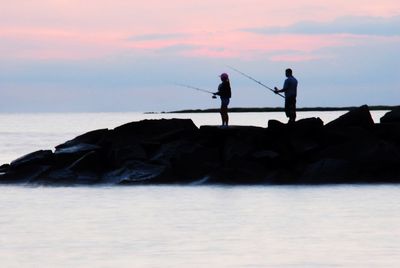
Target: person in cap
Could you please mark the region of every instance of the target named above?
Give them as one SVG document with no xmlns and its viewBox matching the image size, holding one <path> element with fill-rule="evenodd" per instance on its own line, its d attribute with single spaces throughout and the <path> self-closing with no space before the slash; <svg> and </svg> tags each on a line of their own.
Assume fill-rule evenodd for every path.
<svg viewBox="0 0 400 268">
<path fill-rule="evenodd" d="M 230 101 L 231 95 L 231 88 L 228 74 L 223 72 L 220 76 L 221 82 L 219 86 L 218 87 L 218 92 L 214 93 L 214 95 L 219 95 L 221 100 L 221 106 L 220 111 L 222 122 L 222 127 L 228 127 L 229 121 L 228 110 L 228 106 Z"/>
<path fill-rule="evenodd" d="M 285 113 L 286 115 L 289 119 L 288 123 L 294 123 L 296 118 L 296 104 L 297 90 L 298 82 L 296 78 L 293 75 L 292 69 L 289 68 L 285 70 L 285 74 L 287 78 L 284 82 L 283 88 L 279 90 L 276 86 L 274 89 L 276 94 L 282 92 L 284 92 L 285 96 Z"/>
</svg>

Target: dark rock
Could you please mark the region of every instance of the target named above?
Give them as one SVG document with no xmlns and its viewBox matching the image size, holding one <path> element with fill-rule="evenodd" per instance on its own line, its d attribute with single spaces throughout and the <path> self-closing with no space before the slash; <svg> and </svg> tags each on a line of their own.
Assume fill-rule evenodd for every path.
<svg viewBox="0 0 400 268">
<path fill-rule="evenodd" d="M 0 176 L 0 182 L 17 182 L 19 183 L 24 182 L 30 182 L 34 180 L 50 169 L 54 162 L 54 156 L 51 150 L 39 150 L 21 157 L 11 162 L 11 164 L 4 170 Z"/>
<path fill-rule="evenodd" d="M 40 174 L 36 176 L 29 181 L 31 183 L 49 185 L 86 185 L 90 184 L 101 183 L 100 176 L 95 170 L 87 170 L 83 168 L 81 169 L 76 167 L 74 170 L 70 167 L 56 168 L 53 166 L 45 170 Z"/>
<path fill-rule="evenodd" d="M 276 152 L 271 150 L 263 150 L 261 151 L 257 151 L 252 154 L 252 157 L 255 159 L 263 159 L 272 160 L 278 157 L 280 155 Z"/>
<path fill-rule="evenodd" d="M 269 120 L 268 123 L 268 129 L 272 131 L 273 130 L 277 131 L 281 131 L 285 129 L 286 128 L 286 124 L 281 122 L 277 120 Z"/>
<path fill-rule="evenodd" d="M 229 161 L 234 158 L 248 158 L 256 149 L 251 142 L 247 142 L 246 140 L 238 138 L 239 137 L 231 137 L 226 140 L 223 149 L 224 149 L 223 154 L 223 160 L 224 162 Z"/>
<path fill-rule="evenodd" d="M 374 134 L 382 139 L 396 142 L 396 143 L 400 144 L 400 124 L 398 123 L 383 123 L 379 124 L 376 124 L 374 130 Z"/>
<path fill-rule="evenodd" d="M 244 160 L 234 159 L 224 166 L 217 169 L 211 173 L 209 178 L 208 183 L 219 184 L 240 184 L 244 185 L 259 184 L 264 184 L 268 183 L 268 169 L 267 169 L 258 163 L 252 161 Z"/>
<path fill-rule="evenodd" d="M 100 143 L 108 133 L 110 131 L 107 129 L 100 129 L 98 130 L 90 131 L 64 143 L 59 145 L 54 148 L 56 148 L 56 152 L 62 151 L 62 149 L 72 148 L 76 146 L 79 146 L 83 144 L 88 145 L 96 145 Z"/>
<path fill-rule="evenodd" d="M 122 144 L 118 143 L 114 144 L 109 151 L 109 161 L 111 161 L 112 165 L 116 166 L 120 166 L 129 161 L 134 160 L 144 160 L 148 158 L 148 154 L 145 149 L 142 145 L 133 140 L 132 142 L 126 144 Z"/>
<path fill-rule="evenodd" d="M 398 107 L 387 113 L 382 117 L 380 118 L 380 122 L 383 123 L 400 123 L 400 107 Z"/>
<path fill-rule="evenodd" d="M 156 163 L 169 165 L 171 159 L 174 158 L 180 158 L 182 154 L 188 154 L 193 153 L 195 149 L 198 145 L 194 143 L 183 140 L 178 140 L 173 142 L 172 142 L 162 145 L 158 151 L 152 156 L 151 161 L 151 162 Z"/>
<path fill-rule="evenodd" d="M 400 147 L 383 140 L 375 139 L 361 139 L 357 141 L 353 141 L 334 146 L 331 146 L 321 151 L 318 155 L 314 156 L 315 162 L 306 165 L 301 180 L 306 183 L 349 183 L 372 182 L 391 182 L 400 181 Z"/>
<path fill-rule="evenodd" d="M 253 126 L 230 126 L 226 128 L 223 128 L 219 126 L 218 126 L 205 125 L 200 127 L 200 131 L 203 136 L 208 137 L 212 137 L 217 135 L 228 136 L 246 134 L 250 134 L 255 132 L 264 131 L 264 128 Z"/>
<path fill-rule="evenodd" d="M 10 163 L 10 169 L 17 169 L 23 166 L 31 165 L 50 164 L 52 164 L 51 163 L 53 159 L 53 154 L 51 150 L 40 150 L 28 154 L 19 158 L 15 160 Z"/>
<path fill-rule="evenodd" d="M 83 144 L 75 144 L 75 143 L 70 146 L 66 146 L 60 147 L 55 151 L 54 156 L 54 167 L 59 168 L 66 168 L 71 165 L 85 155 L 90 152 L 95 151 L 101 151 L 103 147 L 96 145 L 81 143 Z"/>
<path fill-rule="evenodd" d="M 293 137 L 289 140 L 292 152 L 293 153 L 300 156 L 304 156 L 307 154 L 311 154 L 315 153 L 319 148 L 320 150 L 320 143 L 318 140 L 310 138 L 301 138 Z"/>
<path fill-rule="evenodd" d="M 172 119 L 168 120 L 164 119 L 161 120 L 144 120 L 142 121 L 129 123 L 116 128 L 110 132 L 106 140 L 108 144 L 111 158 L 115 165 L 121 165 L 127 161 L 151 159 L 156 152 L 161 148 L 163 144 L 183 139 L 187 139 L 193 136 L 198 129 L 190 119 Z"/>
<path fill-rule="evenodd" d="M 367 148 L 368 148 L 379 141 L 374 138 L 368 138 L 360 136 L 357 138 L 359 139 L 345 140 L 339 143 L 335 143 L 327 144 L 323 147 L 321 147 L 319 151 L 314 154 L 314 159 L 325 159 L 329 158 L 344 159 L 354 161 L 360 158 L 363 154 Z"/>
<path fill-rule="evenodd" d="M 297 137 L 318 137 L 323 129 L 324 124 L 322 120 L 319 118 L 305 118 L 288 125 L 289 126 L 292 133 L 292 135 L 294 135 Z"/>
<path fill-rule="evenodd" d="M 375 142 L 369 144 L 362 149 L 364 150 L 360 150 L 358 159 L 352 162 L 354 165 L 359 167 L 359 181 L 380 183 L 379 182 L 385 183 L 386 182 L 400 182 L 400 146 L 396 145 L 389 141 L 379 140 Z"/>
<path fill-rule="evenodd" d="M 69 146 L 63 146 L 56 149 L 55 154 L 59 155 L 62 154 L 82 154 L 91 151 L 96 150 L 101 148 L 100 146 L 89 144 L 83 143 L 79 143 L 81 144 L 76 144 Z"/>
<path fill-rule="evenodd" d="M 315 139 L 319 139 L 322 134 L 323 128 L 323 121 L 319 118 L 305 118 L 307 119 L 302 119 L 290 124 L 284 124 L 278 121 L 274 120 L 269 120 L 268 127 L 269 132 L 272 136 L 270 138 L 281 143 L 290 142 L 290 139 L 294 141 L 291 143 L 299 143 L 299 140 L 305 139 L 306 140 Z"/>
<path fill-rule="evenodd" d="M 26 183 L 35 181 L 36 179 L 44 174 L 51 168 L 51 166 L 43 165 L 22 165 L 14 169 L 10 169 L 6 172 L 1 175 L 0 176 L 0 182 L 5 183 Z"/>
<path fill-rule="evenodd" d="M 189 131 L 194 131 L 198 130 L 198 129 L 191 119 L 162 119 L 160 120 L 145 120 L 137 122 L 132 122 L 118 127 L 113 130 L 114 137 L 124 137 L 128 136 L 132 138 L 148 140 L 151 139 L 158 139 L 156 138 L 165 139 L 167 135 L 175 136 L 180 136 L 176 133 L 184 133 L 184 130 Z"/>
<path fill-rule="evenodd" d="M 371 128 L 374 126 L 374 122 L 370 113 L 369 109 L 367 105 L 363 105 L 363 106 L 351 110 L 345 114 L 334 120 L 325 125 L 327 126 L 325 127 L 335 128 L 348 127 L 352 127 L 357 126 L 365 128 Z"/>
<path fill-rule="evenodd" d="M 128 164 L 124 166 L 106 173 L 103 175 L 103 179 L 102 181 L 106 183 L 121 184 L 125 185 L 130 184 L 146 184 L 153 183 L 158 184 L 167 183 L 160 178 L 166 169 L 166 167 L 161 165 L 150 164 L 137 161 Z"/>
<path fill-rule="evenodd" d="M 101 152 L 106 154 L 107 147 L 104 143 L 104 141 L 107 137 L 109 133 L 109 129 L 101 129 L 92 131 L 86 133 L 66 142 L 55 147 L 56 149 L 54 155 L 54 162 L 53 166 L 58 169 L 63 168 L 67 168 L 82 157 L 88 153 L 94 151 Z M 102 157 L 106 159 L 106 156 Z"/>
<path fill-rule="evenodd" d="M 198 144 L 194 144 L 191 148 L 174 155 L 170 160 L 170 167 L 168 175 L 170 177 L 176 178 L 177 181 L 182 182 L 188 183 L 201 180 L 206 177 L 221 165 L 219 151 L 219 149 L 214 147 L 209 147 L 202 145 Z"/>
<path fill-rule="evenodd" d="M 339 183 L 352 182 L 355 175 L 357 176 L 357 170 L 354 166 L 350 161 L 344 159 L 328 158 L 323 158 L 325 159 L 320 159 L 306 166 L 303 173 L 300 177 L 300 181 L 305 184 L 316 184 Z"/>
<path fill-rule="evenodd" d="M 274 120 L 270 120 L 268 129 L 270 136 L 269 138 L 273 140 L 276 143 L 272 145 L 275 151 L 286 152 L 294 150 L 296 154 L 297 153 L 301 153 L 308 152 L 318 147 L 323 134 L 323 121 L 319 118 L 305 118 L 307 119 L 302 119 L 290 124 L 283 124 L 278 121 Z"/>
<path fill-rule="evenodd" d="M 43 184 L 64 185 L 71 185 L 78 184 L 78 174 L 75 172 L 67 168 L 64 168 L 60 169 L 50 169 L 31 180 L 29 181 L 32 183 Z"/>
<path fill-rule="evenodd" d="M 32 183 L 56 185 L 95 184 L 107 183 L 128 185 L 147 184 L 200 184 L 204 183 L 225 184 L 313 184 L 336 183 L 400 183 L 400 123 L 389 123 L 373 124 L 367 105 L 348 113 L 326 125 L 318 118 L 310 118 L 299 120 L 291 124 L 284 124 L 275 120 L 269 120 L 268 128 L 237 126 L 222 128 L 211 126 L 203 126 L 198 129 L 191 120 L 147 120 L 126 124 L 113 130 L 106 129 L 89 132 L 56 147 L 55 153 L 49 150 L 34 152 L 0 167 L 0 183 Z"/>
<path fill-rule="evenodd" d="M 9 170 L 10 166 L 9 164 L 4 164 L 0 166 L 0 174 L 3 173 L 7 172 Z"/>
<path fill-rule="evenodd" d="M 106 169 L 106 164 L 105 160 L 99 152 L 95 151 L 90 151 L 77 160 L 68 167 L 68 169 L 69 169 L 76 172 L 82 172 L 89 171 L 93 172 L 98 173 Z"/>
<path fill-rule="evenodd" d="M 377 139 L 376 134 L 373 129 L 368 129 L 358 126 L 349 126 L 351 127 L 333 128 L 325 128 L 323 132 L 322 137 L 319 141 L 323 144 L 323 148 L 327 147 L 338 146 L 342 144 L 352 144 L 353 142 L 357 143 L 361 140 L 367 141 L 364 143 L 368 143 L 368 139 L 373 141 Z"/>
<path fill-rule="evenodd" d="M 209 146 L 220 147 L 222 148 L 227 140 L 230 139 L 240 140 L 242 142 L 253 143 L 255 144 L 260 142 L 267 134 L 266 130 L 260 127 L 246 126 L 231 126 L 228 128 L 222 128 L 214 126 L 201 126 L 199 131 L 200 135 L 196 138 Z"/>
</svg>

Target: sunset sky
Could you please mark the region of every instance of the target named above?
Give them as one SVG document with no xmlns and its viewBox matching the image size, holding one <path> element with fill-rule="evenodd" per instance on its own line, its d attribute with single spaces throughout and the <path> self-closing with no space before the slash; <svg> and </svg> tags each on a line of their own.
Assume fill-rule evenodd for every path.
<svg viewBox="0 0 400 268">
<path fill-rule="evenodd" d="M 223 72 L 229 72 L 233 92 L 231 107 L 275 107 L 284 105 L 281 98 L 231 70 L 227 66 L 234 66 L 271 87 L 283 85 L 285 68 L 291 67 L 299 82 L 298 107 L 324 106 L 399 105 L 400 96 L 400 0 L 283 0 L 279 1 L 257 0 L 171 0 L 167 1 L 155 0 L 140 1 L 132 0 L 21 0 L 9 1 L 1 0 L 0 21 L 0 112 L 98 112 L 121 111 L 162 111 L 218 107 L 219 103 L 202 92 L 176 86 L 176 82 L 215 91 L 220 81 L 218 75 Z"/>
</svg>

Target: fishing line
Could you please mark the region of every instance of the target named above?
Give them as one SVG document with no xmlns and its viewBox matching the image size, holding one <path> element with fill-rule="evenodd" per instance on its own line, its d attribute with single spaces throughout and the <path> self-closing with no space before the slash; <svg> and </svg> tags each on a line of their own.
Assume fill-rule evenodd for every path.
<svg viewBox="0 0 400 268">
<path fill-rule="evenodd" d="M 244 76 L 253 81 L 270 90 L 276 94 L 284 98 L 285 98 L 285 96 L 279 93 L 277 93 L 271 88 L 267 86 L 261 82 L 248 75 L 233 67 L 229 66 L 226 66 L 229 68 Z"/>
</svg>

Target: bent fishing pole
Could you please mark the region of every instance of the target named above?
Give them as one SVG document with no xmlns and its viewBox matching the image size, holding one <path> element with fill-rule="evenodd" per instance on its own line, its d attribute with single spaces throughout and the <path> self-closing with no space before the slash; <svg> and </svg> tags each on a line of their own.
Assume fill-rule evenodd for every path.
<svg viewBox="0 0 400 268">
<path fill-rule="evenodd" d="M 271 88 L 267 86 L 261 82 L 246 74 L 235 68 L 231 66 L 226 66 L 229 68 L 235 71 L 244 76 L 253 81 L 270 90 L 276 94 L 284 98 L 285 98 L 285 96 L 279 93 L 277 93 Z"/>
<path fill-rule="evenodd" d="M 207 90 L 200 88 L 189 85 L 177 83 L 174 84 L 176 85 L 187 88 L 193 89 L 201 92 L 208 93 L 213 95 L 212 98 L 216 98 L 216 94 L 215 93 L 208 90 Z"/>
</svg>

